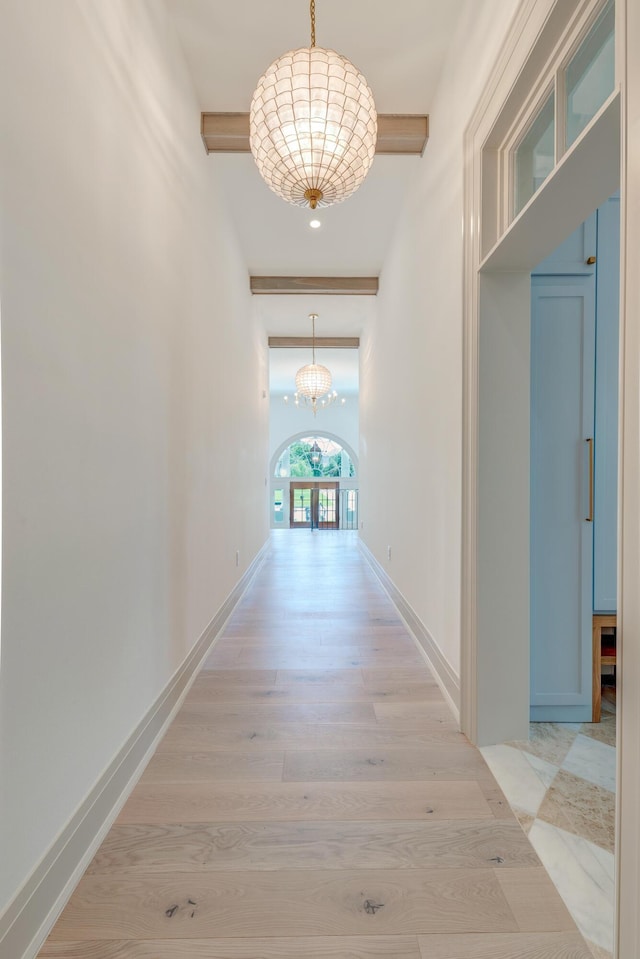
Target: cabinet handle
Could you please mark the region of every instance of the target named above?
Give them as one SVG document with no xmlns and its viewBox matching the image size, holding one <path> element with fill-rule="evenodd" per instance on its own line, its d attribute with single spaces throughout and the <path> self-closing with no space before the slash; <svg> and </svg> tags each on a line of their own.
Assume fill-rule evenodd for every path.
<svg viewBox="0 0 640 959">
<path fill-rule="evenodd" d="M 593 522 L 594 516 L 594 467 L 593 444 L 593 438 L 587 438 L 586 442 L 589 448 L 589 514 L 586 518 L 586 522 Z"/>
</svg>

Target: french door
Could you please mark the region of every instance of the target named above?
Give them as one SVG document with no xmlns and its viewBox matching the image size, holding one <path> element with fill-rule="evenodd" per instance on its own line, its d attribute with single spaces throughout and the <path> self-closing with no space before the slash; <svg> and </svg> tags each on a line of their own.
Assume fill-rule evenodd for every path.
<svg viewBox="0 0 640 959">
<path fill-rule="evenodd" d="M 300 481 L 290 483 L 290 528 L 300 528 L 339 529 L 339 483 L 322 481 L 316 482 Z"/>
</svg>

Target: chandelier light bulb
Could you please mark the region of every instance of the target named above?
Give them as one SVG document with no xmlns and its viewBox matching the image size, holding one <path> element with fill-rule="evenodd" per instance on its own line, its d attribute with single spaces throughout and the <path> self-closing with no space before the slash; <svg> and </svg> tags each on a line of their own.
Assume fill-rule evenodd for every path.
<svg viewBox="0 0 640 959">
<path fill-rule="evenodd" d="M 374 157 L 377 135 L 377 115 L 372 93 L 365 78 L 349 60 L 332 50 L 315 46 L 315 0 L 311 0 L 312 45 L 286 53 L 271 64 L 259 81 L 252 99 L 250 111 L 250 146 L 259 172 L 270 188 L 287 202 L 315 209 L 347 199 L 364 181 Z"/>
</svg>

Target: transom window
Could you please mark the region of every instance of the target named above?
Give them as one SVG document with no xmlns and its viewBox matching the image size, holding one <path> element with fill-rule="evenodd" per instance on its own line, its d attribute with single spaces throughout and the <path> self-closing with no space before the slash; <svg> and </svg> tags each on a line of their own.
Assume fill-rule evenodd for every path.
<svg viewBox="0 0 640 959">
<path fill-rule="evenodd" d="M 606 0 L 605 4 L 596 6 L 582 28 L 547 75 L 549 86 L 534 106 L 519 117 L 506 144 L 506 150 L 510 157 L 510 220 L 517 216 L 553 170 L 557 163 L 594 118 L 615 89 L 615 0 Z"/>
<path fill-rule="evenodd" d="M 312 436 L 299 439 L 284 450 L 276 465 L 275 476 L 279 478 L 349 477 L 355 476 L 355 468 L 347 451 L 335 441 L 325 437 Z"/>
</svg>

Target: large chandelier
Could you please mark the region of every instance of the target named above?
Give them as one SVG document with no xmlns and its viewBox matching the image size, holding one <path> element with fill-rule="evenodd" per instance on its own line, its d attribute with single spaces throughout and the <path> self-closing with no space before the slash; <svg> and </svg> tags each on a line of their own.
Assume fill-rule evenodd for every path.
<svg viewBox="0 0 640 959">
<path fill-rule="evenodd" d="M 315 324 L 318 314 L 312 313 L 308 315 L 312 322 L 312 363 L 302 367 L 297 371 L 295 379 L 296 389 L 294 396 L 294 405 L 311 407 L 315 417 L 318 408 L 323 408 L 330 405 L 338 399 L 338 392 L 332 389 L 332 377 L 328 368 L 315 362 Z M 284 401 L 288 404 L 288 397 L 284 396 Z"/>
<path fill-rule="evenodd" d="M 364 77 L 349 60 L 332 50 L 315 46 L 315 0 L 310 0 L 311 46 L 288 52 L 273 62 L 259 81 L 253 96 L 250 111 L 250 145 L 258 170 L 270 188 L 286 201 L 313 209 L 342 201 L 358 189 L 368 172 L 374 156 L 377 136 L 377 116 L 372 93 Z"/>
</svg>

